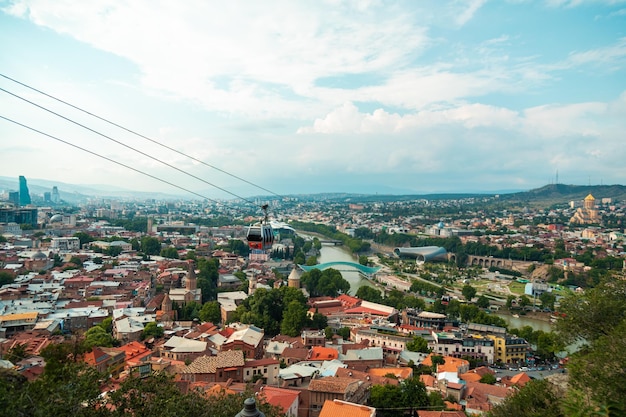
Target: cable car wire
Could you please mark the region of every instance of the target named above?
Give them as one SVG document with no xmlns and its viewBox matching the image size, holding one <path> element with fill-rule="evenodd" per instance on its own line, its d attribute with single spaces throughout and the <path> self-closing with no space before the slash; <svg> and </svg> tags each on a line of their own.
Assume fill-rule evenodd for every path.
<svg viewBox="0 0 626 417">
<path fill-rule="evenodd" d="M 213 199 L 158 177 L 103 155 L 67 141 L 17 121 L 4 116 L 0 114 L 0 118 L 37 133 L 73 147 L 126 168 L 179 189 L 199 197 L 223 206 L 227 204 Z M 243 214 L 247 214 L 247 212 L 233 206 L 232 208 L 239 211 Z"/>
<path fill-rule="evenodd" d="M 173 152 L 225 174 L 246 183 L 280 198 L 284 198 L 282 196 L 270 190 L 236 175 L 184 153 L 178 150 L 146 136 L 142 134 L 127 128 L 103 117 L 99 116 L 80 107 L 63 100 L 27 84 L 19 81 L 4 74 L 0 73 L 0 77 L 4 78 L 45 96 L 68 106 L 128 132 L 149 141 Z"/>
<path fill-rule="evenodd" d="M 25 98 L 0 87 L 0 90 L 12 96 L 50 113 L 67 121 L 105 138 L 149 158 L 189 176 L 211 186 L 249 203 L 250 204 L 255 205 L 257 204 L 248 199 L 207 181 L 195 175 L 140 150 L 124 143 L 87 126 L 71 119 L 45 107 Z"/>
</svg>

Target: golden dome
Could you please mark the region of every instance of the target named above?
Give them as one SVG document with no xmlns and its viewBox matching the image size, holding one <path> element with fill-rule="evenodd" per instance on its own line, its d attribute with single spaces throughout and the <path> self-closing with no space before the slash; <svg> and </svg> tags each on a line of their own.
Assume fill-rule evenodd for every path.
<svg viewBox="0 0 626 417">
<path fill-rule="evenodd" d="M 595 201 L 595 198 L 591 195 L 593 194 L 589 194 L 584 200 L 587 201 Z"/>
</svg>

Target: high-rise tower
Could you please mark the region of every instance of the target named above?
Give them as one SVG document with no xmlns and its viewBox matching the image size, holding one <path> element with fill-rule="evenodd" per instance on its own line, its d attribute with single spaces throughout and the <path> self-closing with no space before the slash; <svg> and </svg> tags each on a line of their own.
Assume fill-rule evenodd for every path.
<svg viewBox="0 0 626 417">
<path fill-rule="evenodd" d="M 27 184 L 26 178 L 23 176 L 19 176 L 19 198 L 20 206 L 25 206 L 31 204 L 31 200 L 28 187 Z"/>
<path fill-rule="evenodd" d="M 53 186 L 52 190 L 51 201 L 56 204 L 60 203 L 60 197 L 59 193 L 58 188 L 57 186 Z"/>
</svg>

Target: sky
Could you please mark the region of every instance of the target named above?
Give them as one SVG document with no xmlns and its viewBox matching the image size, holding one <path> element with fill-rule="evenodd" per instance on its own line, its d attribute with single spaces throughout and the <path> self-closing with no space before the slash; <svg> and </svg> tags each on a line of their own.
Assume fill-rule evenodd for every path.
<svg viewBox="0 0 626 417">
<path fill-rule="evenodd" d="M 273 1 L 146 1 L 0 0 L 0 176 L 36 178 L 75 184 L 113 186 L 129 190 L 218 197 L 263 195 L 270 191 L 277 195 L 335 192 L 402 194 L 527 190 L 553 183 L 584 185 L 626 184 L 626 0 L 541 0 Z M 149 140 L 89 115 L 105 118 Z M 62 100 L 90 113 L 82 112 L 49 97 Z"/>
</svg>

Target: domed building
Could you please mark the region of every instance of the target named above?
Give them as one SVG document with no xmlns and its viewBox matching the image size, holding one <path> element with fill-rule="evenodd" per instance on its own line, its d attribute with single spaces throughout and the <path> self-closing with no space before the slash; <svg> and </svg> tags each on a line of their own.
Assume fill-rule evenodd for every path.
<svg viewBox="0 0 626 417">
<path fill-rule="evenodd" d="M 601 219 L 597 209 L 596 208 L 595 199 L 591 193 L 583 200 L 583 207 L 579 207 L 574 215 L 570 218 L 570 223 L 575 224 L 592 224 L 599 223 Z"/>
<path fill-rule="evenodd" d="M 300 277 L 300 275 L 297 270 L 297 267 L 294 267 L 288 277 L 288 285 L 289 287 L 298 288 L 298 290 L 301 286 Z"/>
</svg>

